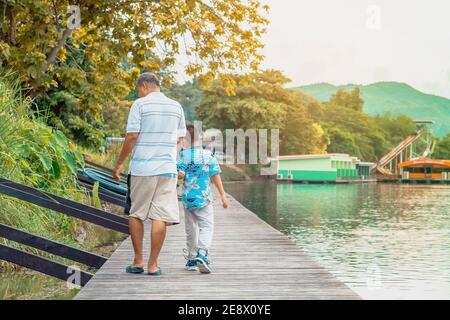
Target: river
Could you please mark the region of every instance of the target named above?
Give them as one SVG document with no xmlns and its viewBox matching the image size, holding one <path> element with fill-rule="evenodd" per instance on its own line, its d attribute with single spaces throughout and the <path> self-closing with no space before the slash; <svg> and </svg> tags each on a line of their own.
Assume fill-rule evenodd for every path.
<svg viewBox="0 0 450 320">
<path fill-rule="evenodd" d="M 274 227 L 290 237 L 299 246 L 321 264 L 365 299 L 450 299 L 450 185 L 434 185 L 374 183 L 338 185 L 332 184 L 278 184 L 272 181 L 243 183 L 229 183 L 225 185 L 226 190 L 240 202 Z M 282 259 L 283 252 L 274 252 L 273 258 Z"/>
</svg>

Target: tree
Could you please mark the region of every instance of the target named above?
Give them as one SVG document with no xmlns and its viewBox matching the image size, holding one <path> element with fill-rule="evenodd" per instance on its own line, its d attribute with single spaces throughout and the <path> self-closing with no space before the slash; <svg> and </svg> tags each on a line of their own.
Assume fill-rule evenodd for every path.
<svg viewBox="0 0 450 320">
<path fill-rule="evenodd" d="M 334 94 L 332 96 L 329 101 L 329 104 L 342 106 L 345 107 L 358 111 L 362 111 L 364 103 L 364 101 L 361 97 L 361 93 L 359 87 L 355 87 L 351 92 L 347 92 L 341 89 L 340 89 Z"/>
<path fill-rule="evenodd" d="M 433 154 L 433 158 L 438 159 L 446 160 L 450 160 L 450 133 L 448 133 L 448 134 L 441 138 L 437 140 L 436 146 Z"/>
<path fill-rule="evenodd" d="M 235 95 L 228 95 L 223 81 L 215 81 L 204 87 L 205 97 L 203 101 L 197 108 L 197 115 L 203 121 L 205 126 L 221 129 L 257 129 L 261 128 L 270 129 L 276 128 L 280 130 L 280 153 L 285 154 L 298 154 L 318 152 L 324 152 L 326 142 L 323 138 L 323 129 L 311 119 L 305 106 L 304 96 L 282 86 L 290 81 L 281 72 L 274 70 L 267 70 L 262 72 L 245 75 L 234 75 L 232 80 L 236 83 Z"/>
<path fill-rule="evenodd" d="M 286 97 L 282 96 L 290 92 L 282 88 L 282 84 L 286 81 L 286 78 L 281 78 L 281 73 L 270 71 L 260 73 L 256 73 L 248 75 L 232 75 L 232 81 L 236 84 L 234 94 L 230 95 L 227 90 L 226 83 L 222 80 L 214 81 L 204 85 L 203 89 L 205 96 L 201 104 L 197 107 L 196 112 L 199 118 L 203 121 L 205 126 L 220 129 L 229 129 L 240 128 L 244 129 L 271 128 L 279 128 L 285 115 L 284 104 Z"/>
<path fill-rule="evenodd" d="M 337 105 L 327 105 L 321 124 L 325 130 L 325 134 L 329 139 L 330 143 L 327 149 L 328 152 L 338 152 L 350 154 L 367 161 L 375 161 L 388 151 L 385 140 L 385 135 L 373 118 L 363 112 Z"/>
<path fill-rule="evenodd" d="M 225 83 L 228 91 L 232 91 L 233 83 L 227 75 L 232 71 L 247 70 L 256 70 L 262 58 L 258 51 L 262 46 L 260 39 L 268 22 L 262 13 L 268 6 L 262 6 L 258 0 L 237 1 L 231 0 L 214 1 L 176 0 L 117 0 L 113 1 L 99 0 L 56 1 L 52 0 L 4 0 L 0 6 L 2 18 L 0 22 L 0 67 L 15 71 L 25 87 L 29 88 L 29 96 L 38 98 L 36 102 L 37 108 L 49 115 L 51 124 L 63 129 L 74 137 L 87 141 L 94 130 L 99 132 L 103 126 L 103 111 L 112 105 L 124 107 L 130 104 L 125 98 L 134 87 L 134 80 L 142 70 L 158 72 L 166 84 L 172 82 L 178 54 L 187 57 L 183 69 L 189 75 L 196 75 L 202 80 L 220 76 Z M 75 4 L 80 10 L 81 24 L 79 28 L 71 29 L 72 25 L 66 22 L 69 4 Z"/>
<path fill-rule="evenodd" d="M 201 103 L 204 95 L 200 86 L 197 80 L 189 81 L 181 85 L 175 84 L 164 90 L 167 96 L 179 102 L 183 106 L 185 117 L 187 122 L 193 122 L 196 118 L 196 114 L 195 110 L 197 106 Z"/>
<path fill-rule="evenodd" d="M 402 114 L 394 116 L 388 112 L 381 115 L 376 115 L 374 118 L 376 122 L 385 134 L 387 145 L 390 149 L 396 146 L 399 142 L 403 140 L 409 135 L 413 134 L 416 130 L 416 126 L 412 119 L 407 116 Z"/>
<path fill-rule="evenodd" d="M 306 108 L 301 105 L 295 106 L 288 106 L 285 121 L 280 136 L 280 152 L 284 155 L 309 154 L 324 153 L 327 145 L 329 142 L 324 135 L 324 131 L 320 125 L 314 122 L 312 118 L 308 114 Z"/>
<path fill-rule="evenodd" d="M 363 112 L 363 101 L 360 96 L 360 90 L 357 88 L 351 92 L 339 91 L 331 97 L 329 101 L 325 103 L 320 114 L 320 118 L 319 122 L 325 131 L 325 135 L 329 142 L 326 152 L 331 152 L 348 153 L 366 161 L 376 161 L 390 149 L 386 141 L 386 134 L 378 124 L 374 118 Z"/>
</svg>

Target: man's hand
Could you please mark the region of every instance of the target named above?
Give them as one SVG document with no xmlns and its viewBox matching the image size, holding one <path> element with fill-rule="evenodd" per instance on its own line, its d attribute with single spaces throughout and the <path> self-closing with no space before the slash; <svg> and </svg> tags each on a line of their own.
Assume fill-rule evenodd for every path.
<svg viewBox="0 0 450 320">
<path fill-rule="evenodd" d="M 227 199 L 225 194 L 221 196 L 221 200 L 223 208 L 226 208 L 224 209 L 228 208 L 229 204 L 228 199 Z"/>
<path fill-rule="evenodd" d="M 119 182 L 121 180 L 121 176 L 120 176 L 123 166 L 123 164 L 120 164 L 118 162 L 113 170 L 113 177 L 115 181 Z"/>
<path fill-rule="evenodd" d="M 120 181 L 120 174 L 122 170 L 123 166 L 123 164 L 132 151 L 136 143 L 139 136 L 139 132 L 134 132 L 130 133 L 127 133 L 125 139 L 125 140 L 120 153 L 115 167 L 113 171 L 113 176 L 116 181 Z"/>
</svg>

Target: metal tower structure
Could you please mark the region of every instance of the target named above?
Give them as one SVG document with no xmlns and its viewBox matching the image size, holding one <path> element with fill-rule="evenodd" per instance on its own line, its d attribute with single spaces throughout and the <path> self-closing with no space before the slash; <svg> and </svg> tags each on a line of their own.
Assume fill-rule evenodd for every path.
<svg viewBox="0 0 450 320">
<path fill-rule="evenodd" d="M 415 133 L 407 137 L 388 153 L 379 160 L 372 170 L 373 174 L 377 175 L 394 176 L 399 175 L 399 169 L 398 164 L 405 161 L 425 158 L 432 154 L 435 143 L 432 136 L 432 130 L 431 126 L 435 123 L 431 120 L 414 120 L 417 129 Z"/>
</svg>

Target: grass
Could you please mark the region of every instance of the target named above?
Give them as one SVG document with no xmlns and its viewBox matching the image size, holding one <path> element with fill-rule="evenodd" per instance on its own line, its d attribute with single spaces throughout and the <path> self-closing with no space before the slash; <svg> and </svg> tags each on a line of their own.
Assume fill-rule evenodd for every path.
<svg viewBox="0 0 450 320">
<path fill-rule="evenodd" d="M 100 164 L 106 167 L 113 169 L 115 165 L 123 143 L 113 143 L 105 152 L 101 153 L 91 152 L 93 151 L 88 149 L 82 148 L 82 152 L 87 158 L 89 160 L 95 163 Z M 123 173 L 128 172 L 130 157 L 129 156 L 124 165 Z"/>
<path fill-rule="evenodd" d="M 76 172 L 77 168 L 83 166 L 82 154 L 79 148 L 68 140 L 62 133 L 46 126 L 42 115 L 31 112 L 32 101 L 23 94 L 18 84 L 13 80 L 13 75 L 8 74 L 0 77 L 0 176 L 10 180 L 44 190 L 86 204 L 92 205 L 88 192 L 77 185 Z M 110 231 L 65 215 L 5 196 L 0 196 L 0 223 L 7 224 L 28 232 L 76 247 L 95 252 L 105 243 L 110 243 L 123 237 L 120 233 Z M 69 298 L 73 292 L 65 287 L 65 282 L 57 280 L 0 260 L 1 281 L 0 290 L 0 299 L 56 298 L 60 297 Z M 73 262 L 0 238 L 0 243 L 14 247 L 73 266 Z"/>
</svg>

